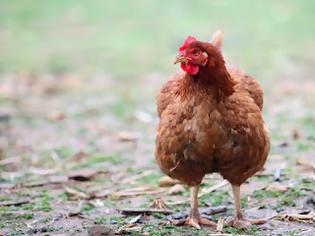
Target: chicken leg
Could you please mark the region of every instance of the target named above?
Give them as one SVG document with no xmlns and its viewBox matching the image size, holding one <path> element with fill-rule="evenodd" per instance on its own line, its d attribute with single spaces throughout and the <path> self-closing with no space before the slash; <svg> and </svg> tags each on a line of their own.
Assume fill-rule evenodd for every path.
<svg viewBox="0 0 315 236">
<path fill-rule="evenodd" d="M 206 225 L 214 227 L 218 226 L 217 225 L 216 223 L 209 220 L 205 218 L 200 217 L 200 214 L 198 208 L 198 197 L 199 185 L 191 187 L 191 206 L 190 213 L 188 217 L 185 222 L 185 224 L 190 225 L 198 229 L 201 229 L 200 224 L 202 225 Z"/>
<path fill-rule="evenodd" d="M 235 214 L 233 218 L 230 222 L 228 222 L 229 225 L 238 228 L 247 228 L 251 226 L 252 225 L 256 225 L 263 224 L 267 221 L 264 219 L 249 219 L 244 217 L 241 212 L 240 192 L 240 186 L 232 185 L 232 188 L 234 199 Z"/>
</svg>

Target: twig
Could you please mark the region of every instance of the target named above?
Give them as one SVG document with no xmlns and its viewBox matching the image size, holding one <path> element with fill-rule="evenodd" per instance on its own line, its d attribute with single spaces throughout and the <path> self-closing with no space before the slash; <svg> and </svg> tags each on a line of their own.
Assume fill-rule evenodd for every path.
<svg viewBox="0 0 315 236">
<path fill-rule="evenodd" d="M 294 213 L 288 214 L 284 214 L 276 216 L 275 217 L 281 220 L 286 221 L 295 221 L 307 223 L 306 222 L 313 224 L 315 224 L 315 212 L 311 212 L 308 214 L 298 214 Z"/>
<path fill-rule="evenodd" d="M 31 188 L 32 187 L 41 187 L 46 185 L 57 184 L 62 184 L 68 181 L 68 177 L 64 176 L 60 176 L 60 177 L 53 179 L 55 178 L 52 178 L 46 181 L 41 181 L 32 183 L 24 184 L 23 183 L 23 187 Z"/>
<path fill-rule="evenodd" d="M 218 222 L 217 226 L 216 231 L 221 232 L 223 231 L 224 223 L 224 218 L 220 217 L 218 221 Z"/>
<path fill-rule="evenodd" d="M 149 187 L 138 187 L 140 188 L 136 188 L 124 190 L 118 191 L 112 194 L 112 196 L 117 197 L 125 197 L 136 196 L 149 194 L 151 195 L 158 194 L 162 193 L 166 191 L 165 189 L 157 189 Z"/>
<path fill-rule="evenodd" d="M 61 170 L 56 168 L 52 169 L 42 169 L 34 167 L 30 167 L 29 170 L 32 174 L 39 175 L 50 175 L 55 174 L 59 171 Z"/>
<path fill-rule="evenodd" d="M 154 213 L 171 214 L 172 212 L 173 211 L 166 209 L 162 209 L 146 208 L 124 208 L 122 209 L 116 209 L 119 211 L 124 214 L 128 214 L 129 212 L 129 214 L 144 213 Z"/>
<path fill-rule="evenodd" d="M 223 180 L 223 181 L 207 189 L 203 189 L 205 190 L 198 195 L 199 198 L 209 193 L 213 192 L 222 187 L 223 187 L 229 183 L 227 180 Z"/>
<path fill-rule="evenodd" d="M 299 159 L 297 161 L 296 159 L 296 164 L 299 165 L 304 166 L 302 167 L 308 168 L 312 170 L 315 170 L 315 164 L 312 163 L 305 160 Z"/>
<path fill-rule="evenodd" d="M 18 157 L 5 158 L 7 159 L 0 160 L 0 166 L 3 166 L 12 164 L 16 164 L 21 162 L 21 157 L 17 156 Z"/>
<path fill-rule="evenodd" d="M 217 206 L 219 207 L 214 207 L 206 208 L 205 210 L 201 211 L 202 214 L 211 215 L 221 213 L 226 211 L 227 209 L 227 207 L 225 206 Z"/>
<path fill-rule="evenodd" d="M 15 201 L 0 202 L 0 207 L 5 206 L 21 206 L 19 205 L 27 204 L 31 202 L 31 199 L 27 199 L 18 201 L 13 202 Z"/>
<path fill-rule="evenodd" d="M 74 198 L 79 199 L 84 199 L 88 200 L 92 198 L 93 198 L 93 194 L 88 194 L 82 191 L 66 186 L 65 185 L 64 189 L 66 193 Z"/>
<path fill-rule="evenodd" d="M 143 177 L 147 176 L 153 173 L 153 171 L 152 170 L 148 170 L 146 171 L 145 171 L 139 174 L 129 177 L 126 178 L 120 181 L 120 183 L 130 183 L 134 182 L 139 179 Z"/>
</svg>

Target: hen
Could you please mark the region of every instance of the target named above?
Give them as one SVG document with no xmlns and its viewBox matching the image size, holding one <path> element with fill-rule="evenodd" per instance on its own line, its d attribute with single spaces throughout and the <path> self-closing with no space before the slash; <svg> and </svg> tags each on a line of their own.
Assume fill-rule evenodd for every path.
<svg viewBox="0 0 315 236">
<path fill-rule="evenodd" d="M 262 168 L 268 156 L 270 145 L 269 136 L 261 113 L 263 105 L 263 93 L 258 83 L 251 77 L 235 68 L 227 69 L 221 53 L 222 35 L 220 31 L 213 36 L 211 43 L 198 41 L 193 37 L 189 36 L 180 48 L 175 63 L 180 63 L 182 69 L 185 73 L 170 80 L 163 86 L 157 98 L 157 107 L 159 119 L 159 123 L 157 128 L 155 158 L 162 171 L 169 176 L 179 180 L 191 187 L 191 211 L 185 223 L 198 228 L 203 224 L 215 226 L 215 223 L 200 217 L 198 209 L 198 194 L 199 186 L 204 176 L 209 173 L 218 172 L 232 185 L 234 200 L 235 214 L 230 224 L 237 227 L 245 227 L 252 224 L 262 223 L 261 220 L 248 219 L 242 216 L 240 205 L 240 185 Z"/>
</svg>

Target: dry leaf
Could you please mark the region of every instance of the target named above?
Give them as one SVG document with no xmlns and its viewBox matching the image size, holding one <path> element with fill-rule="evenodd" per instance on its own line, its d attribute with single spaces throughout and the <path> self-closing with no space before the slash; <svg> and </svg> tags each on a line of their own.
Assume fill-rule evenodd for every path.
<svg viewBox="0 0 315 236">
<path fill-rule="evenodd" d="M 296 221 L 306 223 L 315 224 L 315 213 L 313 212 L 308 213 L 310 214 L 298 214 L 294 213 L 288 214 L 279 215 L 278 218 L 285 221 Z"/>
<path fill-rule="evenodd" d="M 168 209 L 167 205 L 165 203 L 161 198 L 158 198 L 154 200 L 154 201 L 150 206 L 150 208 L 163 209 Z"/>
<path fill-rule="evenodd" d="M 81 199 L 91 199 L 91 196 L 86 193 L 83 192 L 79 190 L 69 187 L 64 187 L 64 188 L 66 192 L 69 196 L 71 198 L 74 200 Z"/>
<path fill-rule="evenodd" d="M 287 186 L 283 184 L 277 183 L 279 182 L 276 182 L 269 184 L 266 188 L 267 191 L 273 191 L 286 192 L 288 190 L 288 186 Z"/>
<path fill-rule="evenodd" d="M 129 219 L 128 224 L 134 224 L 138 222 L 142 217 L 142 214 L 140 214 L 138 215 L 130 220 Z"/>
<path fill-rule="evenodd" d="M 2 159 L 0 162 L 0 166 L 3 166 L 13 164 L 17 164 L 21 162 L 21 157 L 19 156 L 15 157 L 13 157 Z"/>
<path fill-rule="evenodd" d="M 180 184 L 177 184 L 173 186 L 169 189 L 168 193 L 172 195 L 181 193 L 185 191 L 184 187 Z"/>
<path fill-rule="evenodd" d="M 0 188 L 1 190 L 6 189 L 14 188 L 15 186 L 15 184 L 7 183 L 0 183 Z"/>
<path fill-rule="evenodd" d="M 59 121 L 64 120 L 66 116 L 65 115 L 63 112 L 57 111 L 53 111 L 48 115 L 48 119 L 54 121 Z"/>
<path fill-rule="evenodd" d="M 83 159 L 87 157 L 87 154 L 85 152 L 82 151 L 78 152 L 75 154 L 70 158 L 68 159 L 74 162 L 79 162 L 83 160 Z"/>
<path fill-rule="evenodd" d="M 292 137 L 294 140 L 298 140 L 301 136 L 299 130 L 295 129 L 292 131 Z"/>
<path fill-rule="evenodd" d="M 118 133 L 118 136 L 117 134 L 119 141 L 126 142 L 135 142 L 138 138 L 137 136 L 131 133 L 125 131 Z"/>
<path fill-rule="evenodd" d="M 138 226 L 135 226 L 135 224 L 126 224 L 124 225 L 118 229 L 115 233 L 115 235 L 124 235 L 128 234 L 129 231 L 136 232 L 140 232 L 142 231 L 142 227 Z M 141 235 L 143 235 L 142 233 Z"/>
<path fill-rule="evenodd" d="M 220 217 L 218 221 L 216 231 L 221 232 L 223 232 L 224 222 L 224 218 Z"/>
<path fill-rule="evenodd" d="M 160 178 L 159 182 L 159 186 L 162 187 L 168 187 L 181 183 L 177 180 L 173 179 L 168 176 L 163 176 L 165 177 Z"/>
<path fill-rule="evenodd" d="M 309 161 L 302 159 L 298 159 L 297 161 L 296 159 L 296 164 L 299 165 L 300 165 L 308 169 L 315 170 L 315 162 L 313 163 Z"/>
</svg>

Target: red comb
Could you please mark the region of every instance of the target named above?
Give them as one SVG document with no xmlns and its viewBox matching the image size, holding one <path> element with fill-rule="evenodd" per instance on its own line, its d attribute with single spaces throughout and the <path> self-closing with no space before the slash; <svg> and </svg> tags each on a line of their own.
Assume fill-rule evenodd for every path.
<svg viewBox="0 0 315 236">
<path fill-rule="evenodd" d="M 188 36 L 183 45 L 179 48 L 179 52 L 185 50 L 189 45 L 191 43 L 197 40 L 196 39 L 196 38 L 192 36 Z"/>
</svg>

